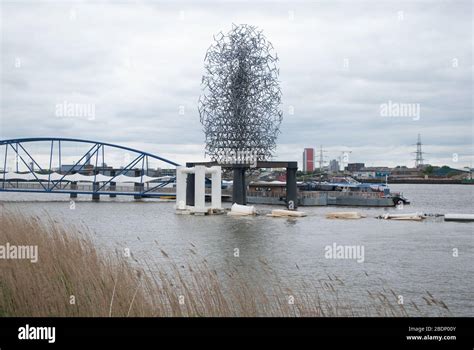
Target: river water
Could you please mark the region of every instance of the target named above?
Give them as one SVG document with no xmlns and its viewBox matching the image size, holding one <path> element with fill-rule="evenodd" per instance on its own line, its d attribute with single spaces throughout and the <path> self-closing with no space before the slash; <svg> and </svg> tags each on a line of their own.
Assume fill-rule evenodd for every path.
<svg viewBox="0 0 474 350">
<path fill-rule="evenodd" d="M 163 256 L 158 246 L 178 262 L 188 260 L 191 246 L 214 269 L 222 272 L 232 263 L 249 279 L 259 281 L 259 270 L 251 268 L 265 261 L 282 281 L 290 285 L 301 280 L 316 280 L 330 276 L 337 277 L 344 281 L 346 295 L 356 306 L 366 299 L 367 291 L 385 291 L 392 289 L 407 302 L 413 301 L 422 308 L 424 315 L 439 315 L 439 310 L 428 307 L 423 297 L 428 292 L 445 303 L 453 316 L 474 316 L 474 291 L 474 223 L 445 222 L 439 218 L 428 219 L 422 222 L 380 220 L 374 217 L 387 212 L 405 213 L 418 212 L 433 214 L 458 213 L 474 213 L 474 186 L 460 185 L 405 185 L 391 185 L 392 191 L 401 191 L 412 203 L 401 209 L 386 208 L 301 207 L 309 216 L 296 219 L 272 218 L 263 216 L 249 217 L 175 215 L 172 203 L 153 200 L 135 201 L 126 197 L 111 199 L 104 196 L 99 203 L 90 201 L 89 196 L 78 197 L 73 208 L 67 195 L 0 193 L 1 208 L 41 216 L 48 215 L 57 221 L 88 227 L 102 250 L 130 249 L 135 258 L 145 257 L 160 262 Z M 327 259 L 326 248 L 335 244 L 364 247 L 363 262 L 355 259 Z M 368 216 L 359 220 L 332 220 L 324 218 L 327 212 L 356 210 Z M 271 206 L 258 206 L 259 211 L 271 210 Z M 240 255 L 235 258 L 236 248 Z"/>
</svg>

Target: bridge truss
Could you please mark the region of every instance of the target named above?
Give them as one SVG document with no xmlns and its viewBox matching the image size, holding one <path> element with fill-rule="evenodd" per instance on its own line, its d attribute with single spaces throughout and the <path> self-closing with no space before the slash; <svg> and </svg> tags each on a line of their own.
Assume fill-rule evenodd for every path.
<svg viewBox="0 0 474 350">
<path fill-rule="evenodd" d="M 89 194 L 94 196 L 107 195 L 132 195 L 137 198 L 148 197 L 162 197 L 176 194 L 162 190 L 168 185 L 176 181 L 174 176 L 162 181 L 155 180 L 148 182 L 149 163 L 159 161 L 174 167 L 179 166 L 179 164 L 159 156 L 132 148 L 109 143 L 81 139 L 67 138 L 42 137 L 40 138 L 25 138 L 0 140 L 0 155 L 3 148 L 3 170 L 0 174 L 0 192 L 60 193 L 75 196 L 79 194 Z M 132 157 L 125 157 L 126 165 L 111 171 L 110 176 L 104 176 L 105 168 L 106 150 L 119 151 Z M 74 162 L 67 170 L 62 171 L 64 158 L 63 151 L 65 142 L 69 145 L 86 145 L 87 151 L 80 155 L 78 160 Z M 16 160 L 16 174 L 19 174 L 19 165 L 28 170 L 20 175 L 29 178 L 35 182 L 20 180 L 12 181 L 7 178 L 7 160 L 9 155 L 13 155 Z M 92 164 L 93 177 L 89 176 L 92 185 L 86 185 L 78 186 L 77 181 L 71 181 L 70 175 L 84 173 L 88 165 L 90 170 Z M 48 164 L 41 166 L 37 155 L 30 149 L 40 144 L 49 146 L 49 153 Z M 130 172 L 135 173 L 133 190 L 122 190 L 126 186 L 117 187 L 116 181 Z M 58 163 L 58 171 L 54 172 L 52 168 L 53 160 Z"/>
</svg>

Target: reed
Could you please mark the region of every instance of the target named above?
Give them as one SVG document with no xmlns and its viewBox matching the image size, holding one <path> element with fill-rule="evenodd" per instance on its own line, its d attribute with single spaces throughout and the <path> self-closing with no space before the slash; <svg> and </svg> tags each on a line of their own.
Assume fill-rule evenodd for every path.
<svg viewBox="0 0 474 350">
<path fill-rule="evenodd" d="M 48 217 L 27 216 L 2 208 L 0 220 L 0 244 L 38 246 L 38 259 L 36 263 L 23 259 L 0 259 L 0 316 L 113 316 L 169 316 L 173 317 L 216 316 L 224 317 L 237 316 L 249 317 L 262 316 L 423 316 L 422 308 L 412 302 L 398 305 L 395 292 L 368 292 L 366 306 L 355 305 L 344 297 L 341 288 L 347 288 L 337 276 L 326 276 L 315 281 L 301 281 L 290 285 L 280 280 L 265 260 L 259 259 L 257 268 L 264 272 L 266 281 L 253 281 L 241 271 L 245 268 L 229 265 L 222 274 L 211 268 L 205 259 L 199 258 L 194 247 L 190 247 L 190 259 L 185 265 L 176 263 L 165 251 L 161 250 L 165 263 L 151 263 L 146 260 L 137 261 L 118 252 L 112 254 L 98 251 L 89 231 L 59 223 Z M 448 307 L 428 293 L 425 297 L 431 308 L 436 308 L 440 314 L 450 313 Z"/>
</svg>

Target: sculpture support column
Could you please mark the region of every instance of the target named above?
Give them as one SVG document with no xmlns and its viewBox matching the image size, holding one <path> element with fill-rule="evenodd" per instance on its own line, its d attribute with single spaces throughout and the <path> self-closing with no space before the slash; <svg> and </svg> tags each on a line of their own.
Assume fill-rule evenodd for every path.
<svg viewBox="0 0 474 350">
<path fill-rule="evenodd" d="M 247 203 L 247 187 L 245 175 L 246 171 L 246 168 L 242 168 L 242 186 L 243 200 L 243 204 L 246 205 Z"/>
<path fill-rule="evenodd" d="M 241 205 L 245 205 L 246 203 L 245 197 L 246 197 L 244 192 L 246 188 L 245 183 L 245 168 L 244 168 L 240 166 L 236 166 L 233 170 L 233 202 Z"/>
<path fill-rule="evenodd" d="M 287 208 L 290 210 L 296 210 L 297 206 L 297 199 L 298 201 L 297 194 L 297 185 L 296 176 L 297 166 L 293 164 L 289 165 L 286 172 L 286 190 Z"/>
</svg>

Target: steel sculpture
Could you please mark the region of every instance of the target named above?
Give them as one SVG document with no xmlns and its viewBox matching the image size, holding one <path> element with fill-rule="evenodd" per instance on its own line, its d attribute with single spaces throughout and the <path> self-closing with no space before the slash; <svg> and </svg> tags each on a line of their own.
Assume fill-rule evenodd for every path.
<svg viewBox="0 0 474 350">
<path fill-rule="evenodd" d="M 225 161 L 231 151 L 236 152 L 254 151 L 259 160 L 269 160 L 276 146 L 276 140 L 282 119 L 281 102 L 281 92 L 278 79 L 279 72 L 277 66 L 278 57 L 273 51 L 273 46 L 256 27 L 247 25 L 233 25 L 232 30 L 226 35 L 220 33 L 215 39 L 215 43 L 208 49 L 205 59 L 205 73 L 202 80 L 203 93 L 199 102 L 199 110 L 201 122 L 204 127 L 206 142 L 206 153 L 211 159 L 220 163 Z"/>
<path fill-rule="evenodd" d="M 225 35 L 221 32 L 214 38 L 215 42 L 208 50 L 205 57 L 205 73 L 202 79 L 203 92 L 199 100 L 199 108 L 200 120 L 204 128 L 206 148 L 206 155 L 219 164 L 234 164 L 234 201 L 240 204 L 245 204 L 245 165 L 267 160 L 271 158 L 276 147 L 276 140 L 282 119 L 281 102 L 281 92 L 278 79 L 279 71 L 277 66 L 278 58 L 271 44 L 257 27 L 246 25 L 233 25 L 232 30 Z"/>
</svg>

